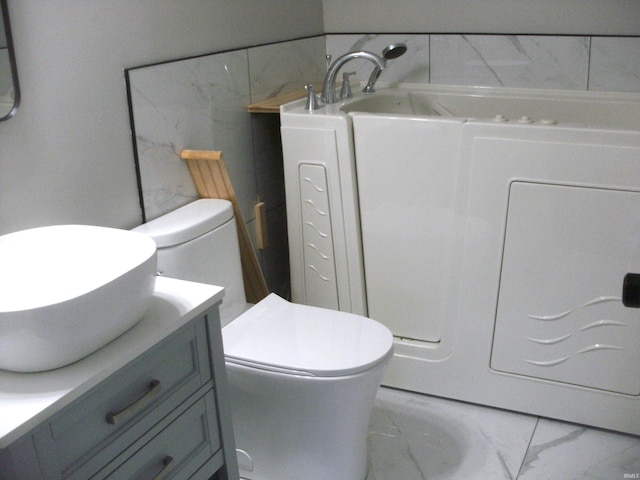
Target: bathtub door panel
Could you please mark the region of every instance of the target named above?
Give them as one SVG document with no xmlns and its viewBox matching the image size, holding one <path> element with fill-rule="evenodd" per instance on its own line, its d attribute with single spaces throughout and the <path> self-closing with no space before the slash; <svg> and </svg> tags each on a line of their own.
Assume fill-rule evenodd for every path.
<svg viewBox="0 0 640 480">
<path fill-rule="evenodd" d="M 300 200 L 301 212 L 305 301 L 307 305 L 319 306 L 339 310 L 337 286 L 337 278 L 335 265 L 333 236 L 326 170 L 323 165 L 301 164 L 299 170 Z"/>
<path fill-rule="evenodd" d="M 346 274 L 346 256 L 344 250 L 344 235 L 338 226 L 342 223 L 341 208 L 332 208 L 333 205 L 341 205 L 340 197 L 335 194 L 340 191 L 335 185 L 338 174 L 334 164 L 337 158 L 335 130 L 329 129 L 308 129 L 282 127 L 283 151 L 286 158 L 285 177 L 287 192 L 287 216 L 290 258 L 292 298 L 293 302 L 327 308 L 349 310 L 348 293 L 344 287 L 348 278 Z"/>
<path fill-rule="evenodd" d="M 638 310 L 623 306 L 621 296 L 624 275 L 628 272 L 640 272 L 640 192 L 522 182 L 512 182 L 510 189 L 491 365 L 493 369 L 543 379 L 633 395 L 640 395 L 640 319 Z M 613 374 L 624 370 L 624 375 Z"/>
<path fill-rule="evenodd" d="M 452 318 L 448 287 L 453 255 L 452 240 L 460 127 L 461 123 L 456 121 L 425 119 L 390 119 L 378 116 L 354 115 L 353 119 L 367 298 L 369 316 L 387 325 L 395 336 L 430 342 L 439 342 L 442 337 L 445 318 Z"/>
</svg>

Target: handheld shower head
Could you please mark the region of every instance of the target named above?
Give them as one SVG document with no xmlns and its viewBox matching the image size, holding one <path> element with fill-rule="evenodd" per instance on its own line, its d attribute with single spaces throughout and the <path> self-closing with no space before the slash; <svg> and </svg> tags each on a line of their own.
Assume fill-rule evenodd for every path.
<svg viewBox="0 0 640 480">
<path fill-rule="evenodd" d="M 406 43 L 399 43 L 397 44 L 391 44 L 383 49 L 382 54 L 383 58 L 387 60 L 394 59 L 399 57 L 403 55 L 408 49 Z"/>
<path fill-rule="evenodd" d="M 396 44 L 391 44 L 384 48 L 382 52 L 382 56 L 385 61 L 398 58 L 404 54 L 408 49 L 406 44 L 402 43 Z M 362 91 L 365 93 L 371 93 L 375 92 L 375 84 L 382 70 L 381 68 L 376 67 L 371 74 L 367 84 Z"/>
</svg>

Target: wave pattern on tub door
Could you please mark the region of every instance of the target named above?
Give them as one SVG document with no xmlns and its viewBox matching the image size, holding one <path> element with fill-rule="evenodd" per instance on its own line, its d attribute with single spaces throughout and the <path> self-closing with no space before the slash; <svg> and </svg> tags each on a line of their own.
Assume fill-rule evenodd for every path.
<svg viewBox="0 0 640 480">
<path fill-rule="evenodd" d="M 305 304 L 338 309 L 338 304 L 336 270 L 334 258 L 334 249 L 326 171 L 323 166 L 312 164 L 300 164 L 299 169 L 300 197 L 302 230 L 305 294 Z"/>
<path fill-rule="evenodd" d="M 573 338 L 581 332 L 596 328 L 609 327 L 630 327 L 629 323 L 621 321 L 604 319 L 589 322 L 573 332 L 554 338 L 540 338 L 526 337 L 528 341 L 541 345 L 555 345 L 569 340 Z M 572 353 L 567 351 L 567 355 L 557 358 L 538 360 L 525 358 L 524 361 L 532 365 L 549 367 L 554 366 L 569 360 L 572 356 L 602 350 L 625 350 L 625 347 L 617 345 L 600 343 L 593 343 L 595 344 L 585 346 Z M 569 310 L 558 314 L 542 315 L 537 315 L 529 314 L 528 317 L 535 320 L 544 321 L 553 321 L 562 319 L 580 309 Z M 621 302 L 621 297 L 609 296 L 599 296 L 583 304 L 580 308 L 586 308 L 608 302 Z"/>
</svg>

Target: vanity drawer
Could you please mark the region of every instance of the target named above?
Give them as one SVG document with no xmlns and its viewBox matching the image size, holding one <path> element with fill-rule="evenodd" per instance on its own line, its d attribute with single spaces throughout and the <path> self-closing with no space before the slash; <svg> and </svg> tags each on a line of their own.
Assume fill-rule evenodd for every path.
<svg viewBox="0 0 640 480">
<path fill-rule="evenodd" d="M 45 466 L 45 470 L 60 472 L 58 478 L 87 479 L 125 449 L 212 378 L 204 319 L 200 319 L 189 324 L 109 378 L 76 403 L 70 405 L 65 411 L 50 422 L 50 428 L 36 437 L 38 451 L 48 452 L 45 458 L 56 458 L 57 465 Z"/>
<path fill-rule="evenodd" d="M 105 478 L 109 480 L 145 480 L 159 478 L 176 480 L 181 479 L 188 479 L 220 449 L 220 444 L 214 395 L 210 390 L 137 451 L 114 471 Z M 222 455 L 219 461 L 222 465 Z M 96 478 L 102 478 L 99 474 Z"/>
</svg>

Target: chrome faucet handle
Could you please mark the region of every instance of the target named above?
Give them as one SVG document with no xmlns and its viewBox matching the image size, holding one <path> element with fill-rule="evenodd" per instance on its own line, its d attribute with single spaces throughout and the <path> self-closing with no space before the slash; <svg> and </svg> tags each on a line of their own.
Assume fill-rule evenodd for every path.
<svg viewBox="0 0 640 480">
<path fill-rule="evenodd" d="M 305 107 L 306 111 L 312 112 L 320 107 L 319 106 L 317 98 L 313 84 L 309 84 L 304 87 L 307 92 L 307 99 Z"/>
<path fill-rule="evenodd" d="M 350 83 L 349 77 L 356 74 L 355 70 L 354 72 L 343 72 L 343 81 L 341 89 L 340 96 L 343 99 L 347 99 L 352 97 L 353 95 Z"/>
<path fill-rule="evenodd" d="M 326 56 L 325 54 L 326 70 L 328 71 L 331 65 L 332 57 L 332 55 L 328 54 Z"/>
</svg>

